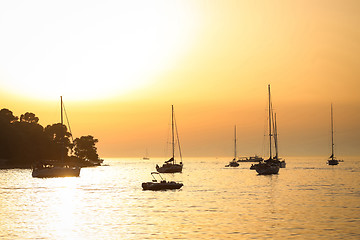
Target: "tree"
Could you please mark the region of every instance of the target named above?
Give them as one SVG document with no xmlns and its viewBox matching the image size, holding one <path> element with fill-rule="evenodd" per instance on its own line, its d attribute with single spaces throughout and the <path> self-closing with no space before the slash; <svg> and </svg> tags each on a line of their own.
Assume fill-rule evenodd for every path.
<svg viewBox="0 0 360 240">
<path fill-rule="evenodd" d="M 76 145 L 70 142 L 71 133 L 69 133 L 66 126 L 60 123 L 49 125 L 44 129 L 39 123 L 39 119 L 34 113 L 28 112 L 20 116 L 20 120 L 9 109 L 3 108 L 0 112 L 0 167 L 29 167 L 35 162 L 45 160 L 63 160 L 70 163 L 71 162 L 80 166 L 92 166 L 99 165 L 103 161 L 99 158 L 95 144 L 99 141 L 92 136 L 86 136 L 76 139 Z M 76 156 L 69 156 L 69 152 L 73 153 L 73 149 L 76 150 Z"/>
<path fill-rule="evenodd" d="M 26 112 L 26 113 L 21 115 L 20 118 L 20 122 L 34 123 L 38 123 L 39 119 L 40 118 L 36 117 L 34 113 Z"/>
<path fill-rule="evenodd" d="M 35 162 L 46 158 L 45 151 L 47 149 L 47 145 L 48 139 L 47 139 L 42 126 L 34 122 L 19 121 L 21 122 L 15 122 L 11 124 L 13 131 L 12 138 L 16 141 L 12 141 L 11 149 L 13 149 L 12 158 L 12 162 L 15 164 L 24 166 L 28 165 L 28 166 Z"/>
<path fill-rule="evenodd" d="M 18 120 L 18 117 L 14 116 L 12 112 L 12 111 L 9 110 L 5 108 L 4 108 L 0 110 L 0 121 L 3 122 L 8 123 L 12 123 Z"/>
<path fill-rule="evenodd" d="M 68 153 L 73 147 L 73 146 L 70 141 L 71 133 L 68 132 L 66 126 L 61 124 L 62 123 L 55 123 L 57 124 L 48 125 L 44 130 L 45 134 L 48 138 L 49 140 L 48 147 L 47 152 L 48 150 L 48 157 L 52 159 L 61 159 L 62 155 L 65 159 L 68 155 Z"/>
<path fill-rule="evenodd" d="M 98 141 L 98 139 L 95 139 L 93 136 L 89 135 L 87 136 L 83 136 L 74 140 L 74 152 L 75 156 L 82 160 L 87 161 L 97 162 L 99 161 L 99 157 L 97 153 L 97 149 L 95 145 Z"/>
</svg>

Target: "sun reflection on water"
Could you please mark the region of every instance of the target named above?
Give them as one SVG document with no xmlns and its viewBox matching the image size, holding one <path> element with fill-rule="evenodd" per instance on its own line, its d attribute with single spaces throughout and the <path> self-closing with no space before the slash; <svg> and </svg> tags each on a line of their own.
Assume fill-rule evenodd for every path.
<svg viewBox="0 0 360 240">
<path fill-rule="evenodd" d="M 57 236 L 62 236 L 68 239 L 77 239 L 76 232 L 76 206 L 77 202 L 76 193 L 77 190 L 75 185 L 73 183 L 72 179 L 66 179 L 66 182 L 62 188 L 59 188 L 56 194 L 53 195 L 58 199 L 57 203 L 53 206 L 56 214 L 57 221 L 50 222 L 57 226 L 49 227 L 57 230 L 55 232 Z"/>
</svg>

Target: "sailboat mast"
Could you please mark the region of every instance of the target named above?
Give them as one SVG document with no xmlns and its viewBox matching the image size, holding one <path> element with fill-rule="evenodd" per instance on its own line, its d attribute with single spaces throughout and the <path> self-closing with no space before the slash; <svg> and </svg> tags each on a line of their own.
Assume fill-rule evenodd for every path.
<svg viewBox="0 0 360 240">
<path fill-rule="evenodd" d="M 237 141 L 236 136 L 236 126 L 235 124 L 234 131 L 234 139 L 235 137 L 234 144 L 234 159 L 236 159 L 237 154 L 236 149 L 236 145 Z"/>
<path fill-rule="evenodd" d="M 172 157 L 174 161 L 175 164 L 175 159 L 174 157 L 175 153 L 175 149 L 174 134 L 174 109 L 172 104 Z"/>
<path fill-rule="evenodd" d="M 278 140 L 277 136 L 278 138 L 277 134 L 278 134 L 277 130 L 277 126 L 276 113 L 274 113 L 274 135 L 275 151 L 275 158 L 278 159 Z"/>
<path fill-rule="evenodd" d="M 331 103 L 331 142 L 332 152 L 331 157 L 333 160 L 334 156 L 334 148 L 333 133 L 333 107 Z"/>
<path fill-rule="evenodd" d="M 61 104 L 61 141 L 62 145 L 61 152 L 61 160 L 62 162 L 64 157 L 63 155 L 64 139 L 63 141 L 64 136 L 63 127 L 63 105 L 62 96 L 60 96 Z"/>
<path fill-rule="evenodd" d="M 272 157 L 272 148 L 271 139 L 272 135 L 271 120 L 271 98 L 270 87 L 270 83 L 268 86 L 269 103 L 269 114 L 268 112 L 269 116 L 269 146 L 270 160 Z"/>
</svg>

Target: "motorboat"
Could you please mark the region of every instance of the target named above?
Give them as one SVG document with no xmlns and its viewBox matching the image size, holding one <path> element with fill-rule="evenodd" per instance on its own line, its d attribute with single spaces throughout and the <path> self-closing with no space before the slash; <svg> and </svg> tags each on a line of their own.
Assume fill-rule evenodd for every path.
<svg viewBox="0 0 360 240">
<path fill-rule="evenodd" d="M 257 155 L 253 155 L 255 156 L 245 157 L 243 157 L 236 161 L 239 162 L 259 162 L 264 160 L 263 158 Z"/>
<path fill-rule="evenodd" d="M 172 181 L 167 181 L 163 178 L 159 172 L 152 172 L 151 174 L 153 178 L 154 179 L 150 182 L 146 182 L 142 183 L 142 186 L 143 190 L 167 190 L 180 189 L 183 185 L 183 184 L 178 182 Z M 158 175 L 160 179 L 161 180 L 157 180 L 154 176 L 154 175 Z"/>
<path fill-rule="evenodd" d="M 72 166 L 60 164 L 48 163 L 42 162 L 44 163 L 38 163 L 37 165 L 33 166 L 32 173 L 32 177 L 42 178 L 63 177 L 79 177 L 81 168 L 76 166 Z"/>
</svg>

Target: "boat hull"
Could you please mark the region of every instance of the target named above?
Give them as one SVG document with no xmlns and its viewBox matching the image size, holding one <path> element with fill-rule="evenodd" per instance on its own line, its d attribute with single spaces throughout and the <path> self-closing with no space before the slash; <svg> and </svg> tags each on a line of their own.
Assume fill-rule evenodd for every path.
<svg viewBox="0 0 360 240">
<path fill-rule="evenodd" d="M 142 183 L 142 186 L 143 190 L 167 190 L 180 189 L 183 185 L 182 183 L 170 182 L 144 182 L 146 183 Z"/>
<path fill-rule="evenodd" d="M 181 164 L 163 164 L 162 168 L 161 166 L 160 168 L 157 164 L 156 166 L 156 170 L 161 173 L 173 173 L 182 172 L 183 165 Z"/>
<path fill-rule="evenodd" d="M 338 165 L 339 163 L 339 161 L 335 159 L 331 159 L 329 160 L 328 161 L 328 165 Z"/>
<path fill-rule="evenodd" d="M 254 167 L 256 171 L 259 175 L 267 175 L 278 174 L 279 170 L 279 166 L 274 164 L 262 163 L 258 163 L 260 164 L 255 164 Z"/>
<path fill-rule="evenodd" d="M 286 168 L 286 164 L 285 160 L 280 161 L 279 159 L 268 159 L 270 160 L 265 160 L 265 163 L 271 164 L 272 165 L 276 165 L 280 167 L 278 168 Z"/>
<path fill-rule="evenodd" d="M 285 160 L 281 161 L 280 162 L 280 166 L 278 167 L 282 168 L 286 168 L 286 164 Z"/>
<path fill-rule="evenodd" d="M 238 167 L 239 165 L 240 164 L 235 161 L 233 161 L 231 162 L 227 165 L 224 167 Z"/>
<path fill-rule="evenodd" d="M 44 178 L 63 177 L 79 177 L 81 168 L 77 167 L 53 167 L 49 168 L 34 168 L 32 172 L 32 177 L 40 178 Z"/>
</svg>

